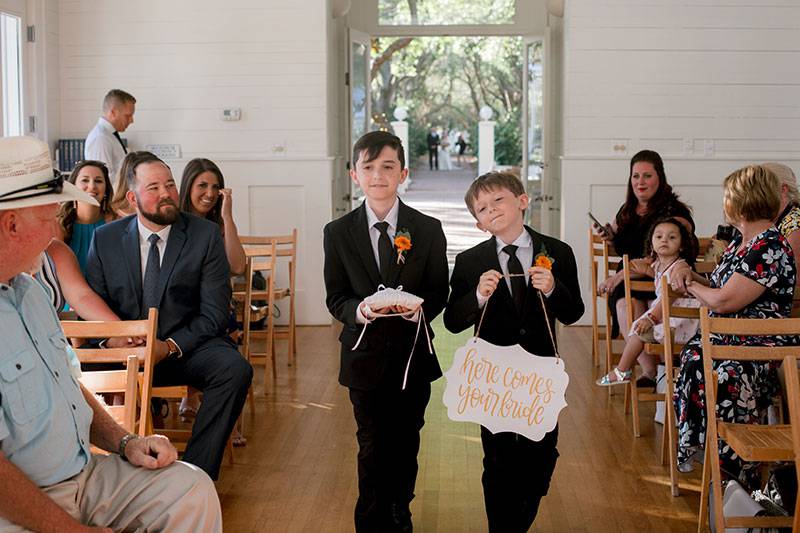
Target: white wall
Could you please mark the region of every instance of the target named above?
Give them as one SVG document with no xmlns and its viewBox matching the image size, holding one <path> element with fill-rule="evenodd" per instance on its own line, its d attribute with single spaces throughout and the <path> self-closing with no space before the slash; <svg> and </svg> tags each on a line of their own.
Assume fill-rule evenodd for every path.
<svg viewBox="0 0 800 533">
<path fill-rule="evenodd" d="M 84 137 L 97 120 L 103 95 L 112 87 L 130 91 L 137 99 L 135 122 L 124 135 L 135 150 L 150 144 L 180 144 L 183 158 L 169 162 L 178 177 L 189 158 L 207 157 L 218 163 L 234 193 L 234 215 L 241 234 L 265 235 L 299 230 L 298 322 L 302 324 L 329 323 L 330 319 L 323 302 L 321 227 L 330 219 L 332 165 L 328 131 L 329 10 L 327 0 L 232 0 L 222 4 L 205 0 L 156 1 L 76 0 L 59 3 L 60 133 L 61 137 Z M 223 122 L 218 118 L 223 107 L 241 107 L 241 121 Z"/>
<path fill-rule="evenodd" d="M 748 163 L 769 160 L 784 161 L 800 171 L 800 37 L 800 4 L 795 0 L 775 0 L 765 5 L 755 0 L 738 0 L 722 4 L 709 0 L 679 3 L 673 0 L 570 0 L 565 4 L 564 149 L 562 161 L 562 237 L 573 246 L 579 262 L 584 299 L 588 304 L 587 209 L 603 220 L 610 220 L 623 201 L 630 157 L 642 148 L 658 150 L 664 158 L 668 178 L 682 198 L 693 207 L 699 235 L 709 235 L 721 221 L 721 180 L 730 172 Z"/>
</svg>

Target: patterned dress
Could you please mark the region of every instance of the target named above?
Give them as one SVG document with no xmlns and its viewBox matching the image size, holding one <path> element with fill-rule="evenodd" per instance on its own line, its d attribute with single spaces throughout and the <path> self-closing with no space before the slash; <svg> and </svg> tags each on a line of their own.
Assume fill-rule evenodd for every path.
<svg viewBox="0 0 800 533">
<path fill-rule="evenodd" d="M 726 314 L 713 313 L 711 315 L 738 318 L 785 318 L 790 316 L 796 274 L 793 252 L 784 238 L 774 226 L 759 234 L 738 250 L 742 237 L 739 233 L 730 244 L 711 277 L 711 288 L 718 288 L 725 284 L 733 274 L 740 273 L 767 288 L 756 300 L 737 312 Z M 717 416 L 720 422 L 759 423 L 778 388 L 776 367 L 773 363 L 718 361 L 714 366 L 718 373 Z M 702 449 L 705 442 L 706 420 L 701 336 L 699 332 L 686 345 L 681 354 L 681 367 L 675 389 L 674 399 L 679 429 L 678 456 L 679 463 L 685 463 L 692 454 Z M 724 441 L 719 440 L 720 464 L 724 472 L 750 486 L 757 478 L 757 464 L 743 462 L 730 449 Z M 711 335 L 713 344 L 777 346 L 797 343 L 794 337 L 777 336 L 763 337 L 722 335 Z"/>
<path fill-rule="evenodd" d="M 779 217 L 778 221 L 776 225 L 783 236 L 788 238 L 789 235 L 800 229 L 800 207 L 793 204 L 790 204 Z"/>
</svg>

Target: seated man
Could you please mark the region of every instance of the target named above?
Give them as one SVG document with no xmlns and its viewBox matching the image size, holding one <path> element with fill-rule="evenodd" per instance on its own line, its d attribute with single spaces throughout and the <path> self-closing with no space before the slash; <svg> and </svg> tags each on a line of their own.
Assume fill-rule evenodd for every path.
<svg viewBox="0 0 800 533">
<path fill-rule="evenodd" d="M 228 320 L 231 295 L 229 267 L 219 226 L 213 222 L 180 212 L 178 206 L 178 191 L 169 167 L 151 152 L 138 152 L 128 155 L 131 159 L 127 169 L 128 201 L 137 213 L 108 224 L 96 230 L 87 260 L 87 279 L 90 286 L 122 320 L 145 318 L 151 306 L 159 309 L 158 339 L 155 348 L 154 386 L 189 385 L 204 392 L 204 398 L 196 417 L 183 459 L 205 470 L 213 479 L 217 477 L 227 441 L 244 404 L 253 374 L 252 368 L 225 333 Z"/>
<path fill-rule="evenodd" d="M 0 335 L 3 341 L 0 347 L 0 531 L 111 531 L 132 530 L 192 532 L 222 531 L 220 506 L 213 483 L 201 469 L 176 461 L 177 451 L 164 436 L 137 437 L 116 424 L 94 397 L 72 377 L 65 349 L 66 342 L 54 309 L 40 284 L 24 272 L 40 254 L 54 236 L 58 203 L 72 200 L 93 203 L 94 199 L 54 174 L 47 144 L 30 137 L 0 138 Z M 91 455 L 90 443 L 112 454 Z"/>
</svg>

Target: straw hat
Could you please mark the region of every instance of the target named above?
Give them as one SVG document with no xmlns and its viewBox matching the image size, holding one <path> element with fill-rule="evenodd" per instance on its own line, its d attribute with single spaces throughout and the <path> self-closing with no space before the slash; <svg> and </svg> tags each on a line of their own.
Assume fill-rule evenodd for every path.
<svg viewBox="0 0 800 533">
<path fill-rule="evenodd" d="M 53 169 L 48 146 L 44 141 L 31 137 L 0 137 L 0 210 L 9 210 L 70 201 L 79 201 L 99 205 L 95 199 L 68 181 Z"/>
</svg>

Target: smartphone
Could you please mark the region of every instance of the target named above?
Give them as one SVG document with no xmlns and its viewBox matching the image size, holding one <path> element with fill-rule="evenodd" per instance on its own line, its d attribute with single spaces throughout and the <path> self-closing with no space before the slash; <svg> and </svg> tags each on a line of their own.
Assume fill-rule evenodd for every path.
<svg viewBox="0 0 800 533">
<path fill-rule="evenodd" d="M 608 231 L 605 226 L 605 225 L 600 222 L 591 212 L 587 212 L 588 215 L 593 222 L 599 227 L 603 234 L 608 235 Z"/>
</svg>

